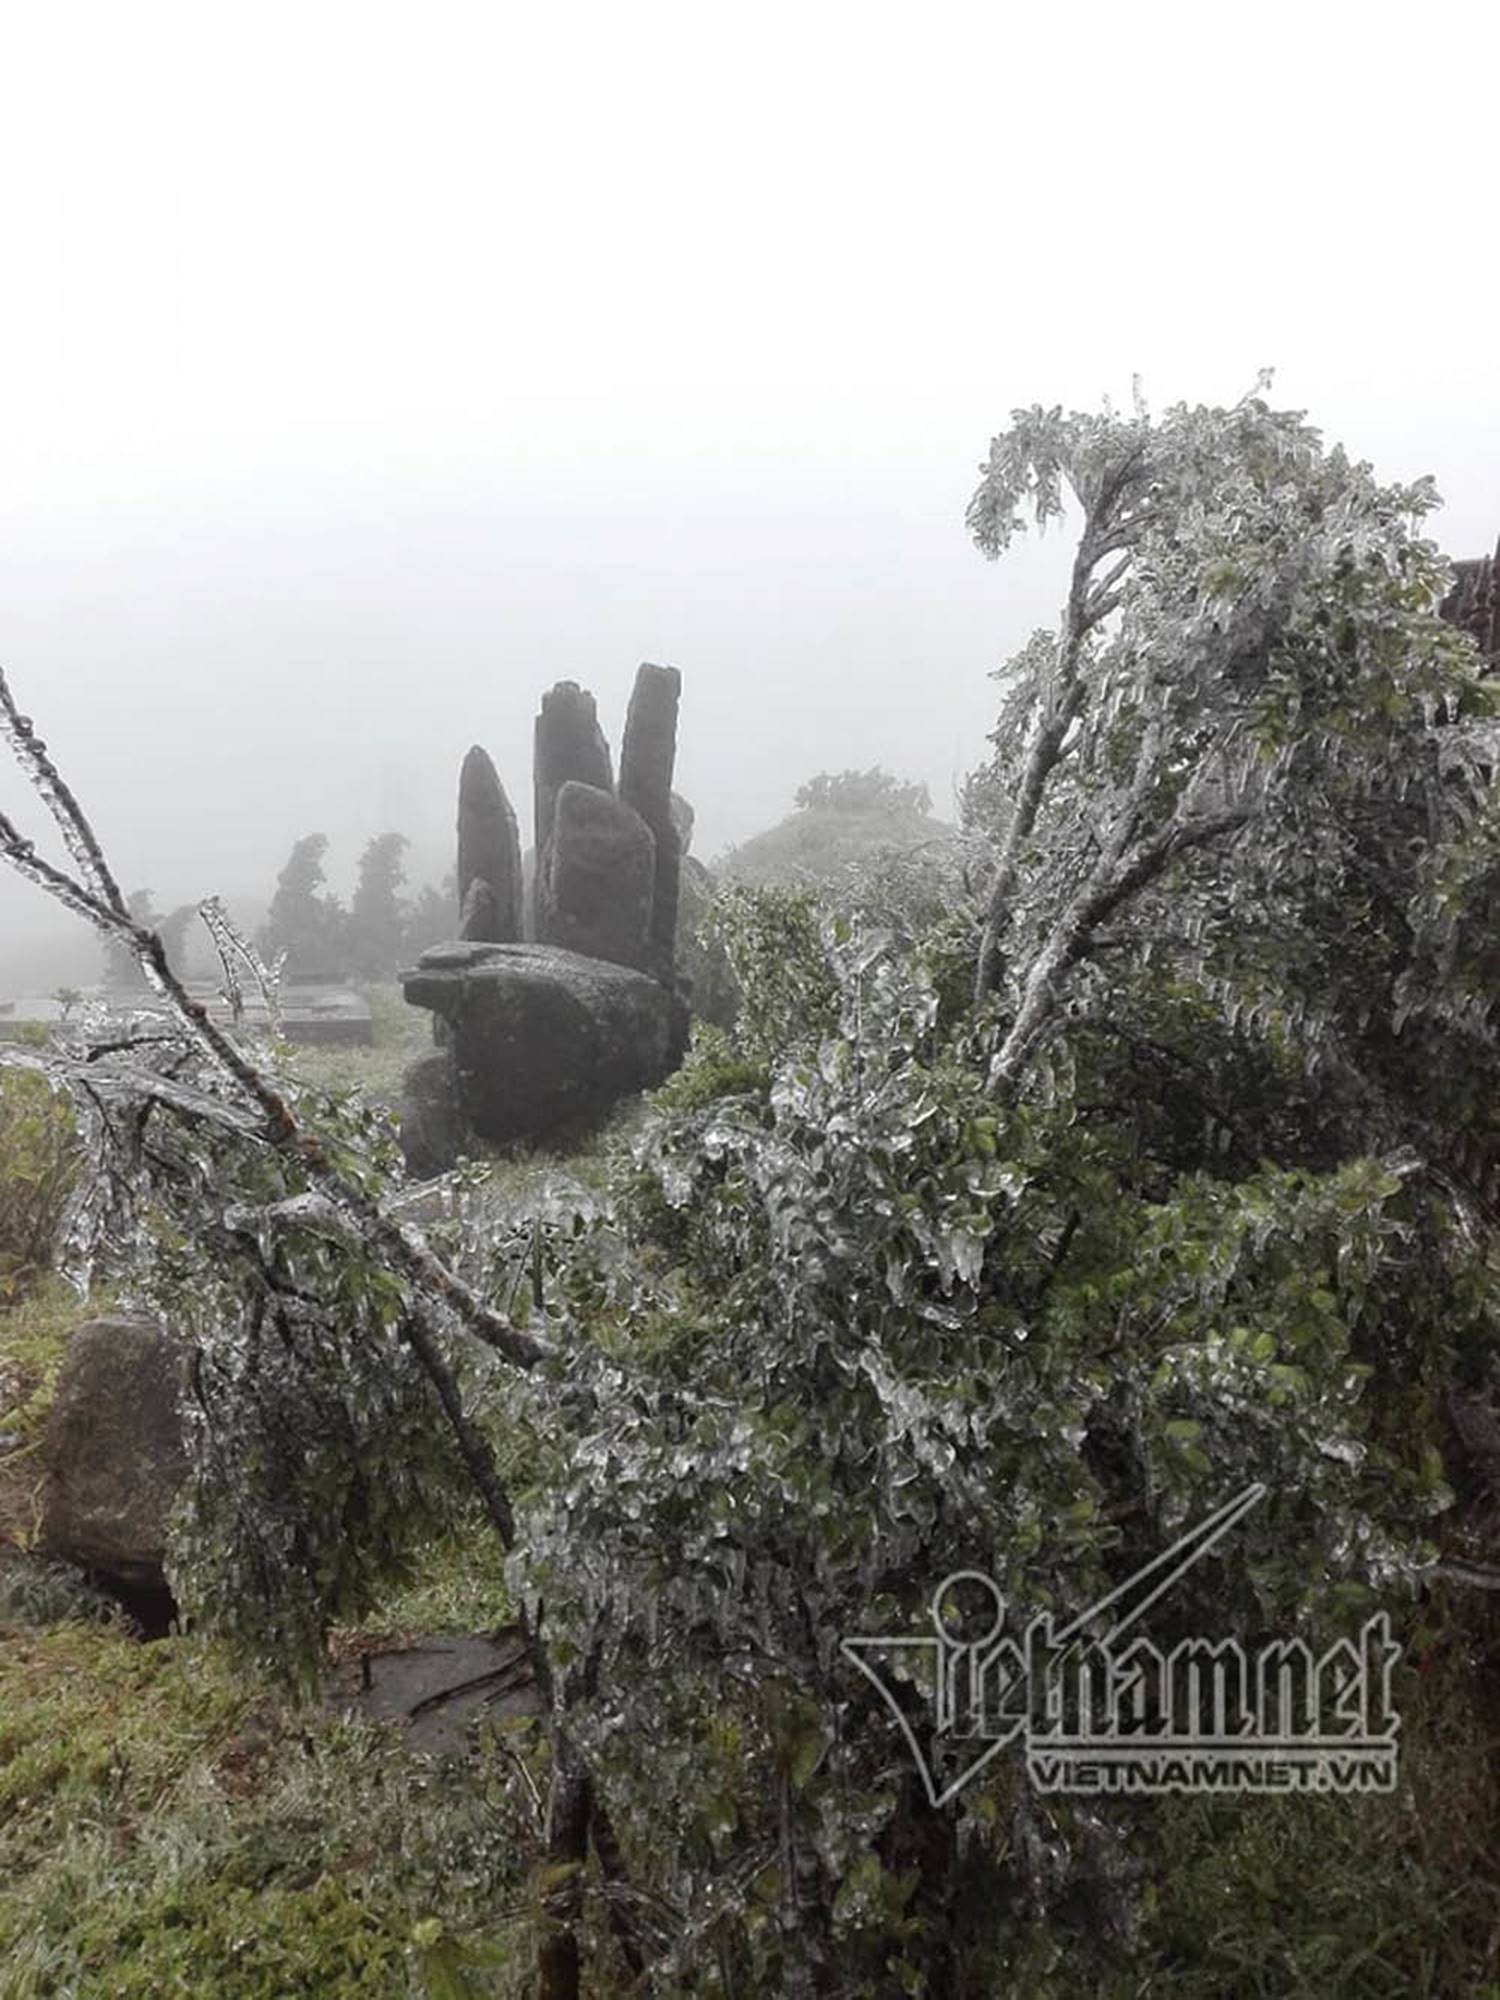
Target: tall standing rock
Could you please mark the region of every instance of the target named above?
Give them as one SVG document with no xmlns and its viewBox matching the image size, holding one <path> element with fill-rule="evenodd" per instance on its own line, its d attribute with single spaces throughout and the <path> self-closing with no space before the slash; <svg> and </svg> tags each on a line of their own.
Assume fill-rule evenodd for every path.
<svg viewBox="0 0 1500 2000">
<path fill-rule="evenodd" d="M 614 781 L 609 748 L 598 721 L 595 697 L 574 682 L 559 682 L 544 696 L 535 726 L 534 775 L 535 803 L 535 844 L 540 857 L 550 838 L 558 793 L 565 782 L 574 781 L 613 793 Z"/>
<path fill-rule="evenodd" d="M 538 875 L 540 924 L 537 941 L 636 970 L 651 971 L 653 902 L 657 851 L 651 830 L 636 812 L 610 792 L 569 780 L 557 794 L 545 877 Z"/>
<path fill-rule="evenodd" d="M 657 978 L 670 981 L 674 972 L 682 846 L 673 813 L 672 790 L 681 681 L 678 669 L 644 662 L 639 668 L 629 706 L 621 749 L 620 797 L 649 827 L 656 845 L 649 969 Z"/>
<path fill-rule="evenodd" d="M 575 683 L 564 680 L 545 693 L 535 724 L 534 768 L 535 855 L 532 898 L 526 928 L 532 938 L 545 939 L 552 928 L 546 899 L 551 869 L 551 847 L 558 795 L 565 783 L 576 782 L 613 795 L 614 781 L 609 748 L 598 721 L 595 697 Z"/>
<path fill-rule="evenodd" d="M 498 1144 L 551 1138 L 599 1122 L 621 1098 L 661 1081 L 682 1059 L 689 1031 L 687 984 L 677 973 L 675 945 L 692 811 L 671 793 L 681 678 L 676 670 L 645 663 L 636 675 L 621 752 L 619 791 L 593 696 L 574 682 L 559 682 L 543 698 L 535 729 L 535 843 L 522 858 L 513 815 L 488 757 L 476 747 L 465 762 L 460 790 L 459 853 L 460 938 L 430 949 L 401 980 L 409 1002 L 433 1010 L 436 1050 L 407 1069 L 402 1107 L 402 1145 L 414 1173 L 443 1172 L 475 1138 Z"/>
<path fill-rule="evenodd" d="M 462 940 L 480 942 L 507 942 L 516 941 L 513 935 L 507 933 L 499 904 L 491 884 L 487 878 L 476 875 L 471 880 L 462 904 L 457 936 Z"/>
<path fill-rule="evenodd" d="M 521 858 L 516 817 L 488 754 L 477 744 L 467 752 L 459 778 L 457 884 L 464 937 L 487 942 L 513 942 L 521 937 Z M 473 893 L 476 883 L 485 885 L 488 892 Z"/>
</svg>

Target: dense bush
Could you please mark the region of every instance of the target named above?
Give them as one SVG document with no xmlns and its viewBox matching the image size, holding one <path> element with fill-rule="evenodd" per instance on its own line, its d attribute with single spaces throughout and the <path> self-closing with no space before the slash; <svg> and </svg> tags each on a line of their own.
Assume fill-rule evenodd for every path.
<svg viewBox="0 0 1500 2000">
<path fill-rule="evenodd" d="M 49 1627 L 72 1621 L 110 1622 L 120 1618 L 120 1605 L 90 1581 L 83 1572 L 66 1563 L 54 1561 L 28 1553 L 11 1553 L 0 1544 L 0 1634 L 8 1627 Z"/>
<path fill-rule="evenodd" d="M 1046 1101 L 998 1111 L 984 1087 L 987 1030 L 944 1031 L 932 985 L 891 953 L 834 933 L 817 955 L 840 1000 L 831 1032 L 801 1030 L 792 993 L 821 983 L 817 965 L 779 962 L 781 1001 L 756 1031 L 783 1044 L 766 1088 L 696 1103 L 688 1091 L 639 1141 L 632 1235 L 667 1258 L 610 1274 L 586 1248 L 561 1288 L 574 1389 L 596 1412 L 566 1482 L 534 1497 L 524 1535 L 556 1639 L 589 1661 L 600 1694 L 582 1705 L 592 1754 L 641 1872 L 694 1917 L 673 1947 L 666 1991 L 789 1991 L 798 1951 L 839 1967 L 840 1992 L 979 1993 L 1046 1974 L 1066 1952 L 1078 1991 L 1094 1990 L 1127 1932 L 1131 1876 L 1160 1862 L 1171 1816 L 1141 1807 L 1036 1800 L 1002 1760 L 946 1819 L 920 1805 L 891 1719 L 852 1685 L 838 1642 L 862 1631 L 920 1631 L 934 1582 L 955 1568 L 984 1567 L 1002 1583 L 1018 1624 L 1039 1607 L 1093 1602 L 1225 1497 L 1257 1479 L 1271 1489 L 1234 1551 L 1179 1592 L 1171 1629 L 1258 1636 L 1313 1621 L 1332 1637 L 1382 1602 L 1445 1498 L 1432 1432 L 1399 1419 L 1493 1352 L 1493 1305 L 1474 1298 L 1475 1265 L 1441 1275 L 1428 1251 L 1443 1229 L 1430 1197 L 1370 1159 L 1314 1171 L 1170 1161 L 1185 1138 L 1078 1120 L 1077 1105 L 1115 1087 L 1113 1051 L 1080 1043 L 1073 1082 Z M 797 1942 L 788 1937 L 786 1852 L 802 1857 Z M 703 1053 L 733 1085 L 722 1046 Z"/>
</svg>

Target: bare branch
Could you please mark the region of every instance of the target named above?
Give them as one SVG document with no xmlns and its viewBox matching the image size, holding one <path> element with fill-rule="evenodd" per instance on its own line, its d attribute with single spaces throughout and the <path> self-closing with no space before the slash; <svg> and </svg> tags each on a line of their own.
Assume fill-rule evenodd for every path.
<svg viewBox="0 0 1500 2000">
<path fill-rule="evenodd" d="M 90 1042 L 83 1057 L 84 1062 L 92 1063 L 112 1054 L 137 1051 L 154 1047 L 172 1048 L 185 1053 L 192 1045 L 184 1030 L 169 1031 L 159 1033 L 132 1034 L 100 1042 Z"/>
<path fill-rule="evenodd" d="M 188 1086 L 158 1072 L 137 1066 L 122 1068 L 110 1059 L 87 1069 L 87 1085 L 100 1101 L 132 1102 L 141 1099 L 163 1106 L 195 1122 L 215 1127 L 259 1144 L 265 1143 L 265 1132 L 254 1118 L 208 1092 Z M 67 1077 L 70 1066 L 61 1063 L 54 1068 Z"/>
<path fill-rule="evenodd" d="M 1048 780 L 1061 757 L 1063 743 L 1073 719 L 1083 705 L 1084 690 L 1077 671 L 1086 634 L 1080 628 L 1060 643 L 1051 713 L 1037 720 L 1027 752 L 1020 788 L 1006 832 L 988 898 L 976 980 L 976 1002 L 981 1002 L 998 988 L 1003 974 L 1003 941 L 1009 926 L 1019 875 L 1020 854 L 1035 827 Z"/>
<path fill-rule="evenodd" d="M 1135 551 L 1133 546 L 1127 546 L 1116 562 L 1101 576 L 1091 582 L 1085 601 L 1085 609 L 1091 626 L 1100 623 L 1120 602 L 1122 594 L 1116 587 L 1134 561 Z"/>
<path fill-rule="evenodd" d="M 305 1228 L 333 1236 L 342 1241 L 358 1240 L 342 1212 L 320 1193 L 304 1193 L 278 1202 L 259 1206 L 236 1204 L 224 1209 L 223 1224 L 231 1231 L 259 1236 L 263 1230 L 274 1227 Z"/>
<path fill-rule="evenodd" d="M 463 1460 L 503 1548 L 509 1553 L 515 1542 L 515 1520 L 510 1500 L 499 1478 L 491 1448 L 466 1411 L 459 1387 L 431 1331 L 420 1314 L 406 1314 L 401 1323 L 401 1336 L 413 1350 L 440 1401 Z M 523 1615 L 523 1627 L 545 1691 L 551 1695 L 551 1678 L 548 1663 Z"/>
<path fill-rule="evenodd" d="M 313 1230 L 347 1244 L 364 1243 L 365 1237 L 343 1207 L 323 1193 L 313 1191 L 262 1206 L 234 1205 L 224 1211 L 223 1224 L 232 1231 L 258 1237 L 265 1228 Z M 528 1367 L 555 1355 L 551 1344 L 534 1335 L 521 1333 L 504 1315 L 485 1313 L 493 1324 L 487 1327 L 464 1320 L 466 1327 L 510 1359 Z M 520 1352 L 508 1351 L 519 1342 Z M 412 1231 L 413 1242 L 421 1243 Z"/>
<path fill-rule="evenodd" d="M 1145 448 L 1140 446 L 1109 470 L 1088 508 L 1072 570 L 1069 594 L 1057 642 L 1047 710 L 1036 722 L 1027 751 L 1020 787 L 996 867 L 986 911 L 976 977 L 976 1005 L 999 987 L 1003 974 L 1003 949 L 1017 889 L 1020 853 L 1035 829 L 1050 778 L 1061 761 L 1069 729 L 1086 704 L 1087 687 L 1083 677 L 1089 637 L 1120 601 L 1116 587 L 1134 559 L 1137 534 L 1111 518 L 1113 509 L 1138 475 Z M 1118 551 L 1118 558 L 1101 578 L 1094 577 L 1099 562 Z"/>
</svg>

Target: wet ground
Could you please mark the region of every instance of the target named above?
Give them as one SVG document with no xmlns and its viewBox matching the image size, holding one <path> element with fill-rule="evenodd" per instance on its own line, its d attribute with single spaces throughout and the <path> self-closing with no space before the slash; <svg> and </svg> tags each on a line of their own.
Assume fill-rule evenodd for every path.
<svg viewBox="0 0 1500 2000">
<path fill-rule="evenodd" d="M 460 1754 L 466 1747 L 468 1727 L 477 1719 L 540 1714 L 543 1708 L 527 1650 L 519 1629 L 509 1628 L 488 1636 L 442 1635 L 385 1649 L 376 1649 L 345 1659 L 334 1672 L 325 1700 L 329 1707 L 372 1720 L 400 1722 L 412 1747 L 434 1755 Z"/>
</svg>

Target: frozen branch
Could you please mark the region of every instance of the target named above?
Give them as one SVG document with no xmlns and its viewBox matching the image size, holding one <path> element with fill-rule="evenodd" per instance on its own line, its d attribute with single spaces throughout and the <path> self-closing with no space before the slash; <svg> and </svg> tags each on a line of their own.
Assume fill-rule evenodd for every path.
<svg viewBox="0 0 1500 2000">
<path fill-rule="evenodd" d="M 986 910 L 976 977 L 976 1005 L 999 988 L 1004 972 L 1004 947 L 1018 889 L 1021 853 L 1033 834 L 1051 777 L 1061 761 L 1070 728 L 1087 703 L 1087 686 L 1084 675 L 1090 637 L 1121 601 L 1120 586 L 1135 557 L 1136 530 L 1112 520 L 1112 511 L 1139 472 L 1139 455 L 1135 453 L 1110 470 L 1086 504 L 1084 528 L 1073 564 L 1069 594 L 1057 640 L 1045 707 L 1034 722 L 1018 792 L 997 863 Z M 1118 557 L 1101 577 L 1094 576 L 1099 563 L 1111 553 Z"/>
<path fill-rule="evenodd" d="M 1448 1559 L 1438 1563 L 1426 1573 L 1428 1577 L 1487 1591 L 1500 1591 L 1500 1567 L 1470 1562 L 1459 1559 Z"/>
<path fill-rule="evenodd" d="M 125 916 L 127 905 L 106 863 L 100 844 L 70 788 L 66 785 L 28 716 L 22 715 L 11 693 L 4 671 L 0 668 L 0 735 L 5 738 L 58 826 L 66 848 L 92 897 L 104 908 Z"/>
<path fill-rule="evenodd" d="M 1086 884 L 1064 912 L 1027 974 L 1017 1015 L 991 1065 L 987 1087 L 994 1094 L 1010 1086 L 1059 1003 L 1065 975 L 1088 953 L 1097 928 L 1179 856 L 1232 834 L 1254 818 L 1254 807 L 1243 806 L 1172 822 L 1130 852 L 1122 839 L 1112 839 Z"/>
<path fill-rule="evenodd" d="M 224 1210 L 223 1222 L 230 1231 L 259 1237 L 264 1230 L 311 1230 L 352 1246 L 366 1241 L 341 1206 L 321 1192 L 308 1192 L 263 1206 L 235 1205 Z M 467 1328 L 517 1364 L 528 1367 L 554 1356 L 551 1344 L 533 1335 L 520 1332 L 508 1318 L 479 1305 L 482 1323 L 465 1321 Z M 425 1252 L 425 1247 L 414 1231 L 405 1231 L 414 1248 Z M 453 1284 L 459 1283 L 445 1272 Z"/>
<path fill-rule="evenodd" d="M 187 990 L 169 962 L 161 937 L 134 921 L 106 865 L 99 844 L 76 799 L 59 776 L 27 717 L 20 714 L 5 676 L 0 671 L 0 727 L 62 827 L 70 850 L 94 887 L 86 888 L 39 856 L 9 820 L 0 815 L 0 856 L 102 931 L 126 944 L 159 994 L 168 1002 L 196 1047 L 244 1100 L 251 1123 L 237 1128 L 288 1156 L 356 1236 L 413 1286 L 415 1293 L 453 1314 L 467 1330 L 517 1366 L 530 1369 L 546 1358 L 547 1349 L 490 1308 L 434 1255 L 422 1239 L 347 1178 L 316 1134 L 300 1120 L 286 1096 Z M 227 1125 L 227 1108 L 206 1093 L 195 1099 L 189 1115 L 212 1116 Z M 162 1096 L 163 1079 L 149 1071 L 139 1080 L 146 1094 Z"/>
<path fill-rule="evenodd" d="M 243 995 L 235 963 L 237 958 L 247 966 L 256 982 L 267 1009 L 270 1032 L 277 1039 L 281 1037 L 280 982 L 287 955 L 283 950 L 272 967 L 267 967 L 254 947 L 232 922 L 220 898 L 213 896 L 198 904 L 199 912 L 214 944 L 224 977 L 226 996 L 236 1024 L 243 1015 Z"/>
<path fill-rule="evenodd" d="M 96 897 L 63 871 L 37 853 L 34 844 L 23 836 L 7 816 L 0 812 L 0 852 L 19 872 L 73 912 L 99 928 L 112 929 L 111 913 Z"/>
</svg>

